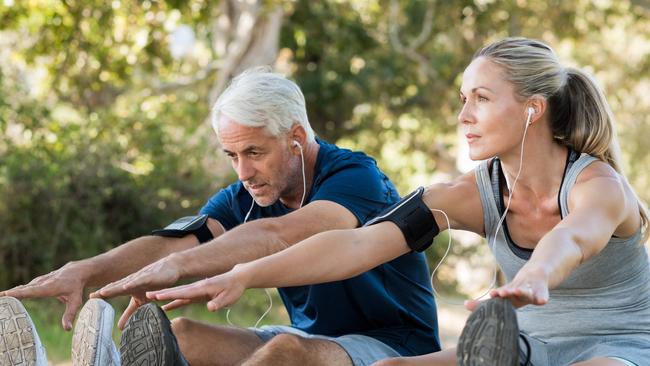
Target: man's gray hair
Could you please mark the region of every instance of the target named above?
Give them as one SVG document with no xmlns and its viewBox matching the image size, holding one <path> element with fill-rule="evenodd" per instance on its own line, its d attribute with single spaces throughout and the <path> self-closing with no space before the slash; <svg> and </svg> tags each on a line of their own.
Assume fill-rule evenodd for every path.
<svg viewBox="0 0 650 366">
<path fill-rule="evenodd" d="M 251 127 L 265 127 L 272 136 L 279 137 L 289 132 L 293 125 L 300 124 L 305 129 L 308 141 L 315 141 L 315 134 L 309 123 L 306 111 L 305 99 L 299 87 L 292 81 L 280 74 L 272 72 L 271 67 L 256 67 L 247 70 L 235 77 L 213 106 L 212 125 L 218 135 L 218 123 L 222 114 L 239 124 Z"/>
</svg>

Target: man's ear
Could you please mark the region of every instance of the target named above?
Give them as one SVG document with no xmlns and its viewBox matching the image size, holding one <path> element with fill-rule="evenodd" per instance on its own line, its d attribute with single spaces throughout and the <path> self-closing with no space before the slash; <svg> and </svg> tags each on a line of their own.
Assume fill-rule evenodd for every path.
<svg viewBox="0 0 650 366">
<path fill-rule="evenodd" d="M 304 128 L 299 124 L 294 124 L 288 134 L 289 142 L 289 147 L 290 145 L 292 150 L 299 154 L 301 149 L 305 146 L 307 135 L 306 137 L 306 132 Z"/>
</svg>

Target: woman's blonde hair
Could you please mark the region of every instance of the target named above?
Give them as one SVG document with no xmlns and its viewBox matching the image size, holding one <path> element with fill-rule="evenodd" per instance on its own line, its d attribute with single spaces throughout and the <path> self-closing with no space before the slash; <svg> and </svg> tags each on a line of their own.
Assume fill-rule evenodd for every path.
<svg viewBox="0 0 650 366">
<path fill-rule="evenodd" d="M 506 79 L 514 85 L 516 93 L 525 100 L 533 96 L 540 96 L 546 98 L 548 102 L 551 127 L 555 138 L 559 143 L 580 152 L 587 153 L 609 164 L 624 177 L 620 160 L 620 149 L 616 138 L 614 117 L 602 90 L 592 76 L 582 70 L 563 66 L 551 48 L 540 41 L 523 38 L 506 38 L 488 45 L 477 52 L 473 58 L 485 57 L 503 68 Z M 648 210 L 644 203 L 637 197 L 644 232 L 643 243 L 650 237 Z"/>
</svg>

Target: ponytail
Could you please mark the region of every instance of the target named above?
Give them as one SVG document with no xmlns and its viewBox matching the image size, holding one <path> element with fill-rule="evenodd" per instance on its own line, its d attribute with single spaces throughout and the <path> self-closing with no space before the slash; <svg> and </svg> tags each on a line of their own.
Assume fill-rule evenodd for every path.
<svg viewBox="0 0 650 366">
<path fill-rule="evenodd" d="M 622 169 L 620 150 L 616 138 L 614 118 L 603 92 L 594 79 L 584 71 L 574 68 L 564 68 L 552 49 L 547 45 L 539 41 L 523 38 L 506 38 L 488 45 L 477 52 L 473 58 L 486 57 L 503 68 L 506 79 L 514 85 L 516 94 L 524 99 L 529 98 L 535 95 L 544 97 L 548 100 L 551 129 L 557 142 L 582 153 L 587 153 L 607 163 L 625 179 Z M 642 221 L 643 241 L 647 241 L 650 236 L 648 208 L 636 196 Z"/>
<path fill-rule="evenodd" d="M 570 147 L 577 151 L 589 154 L 609 164 L 625 179 L 620 161 L 621 155 L 615 132 L 615 120 L 603 92 L 592 76 L 582 70 L 574 68 L 565 68 L 566 81 L 557 93 L 553 94 L 549 99 L 551 126 L 554 136 L 559 143 Z M 641 217 L 643 232 L 643 243 L 650 238 L 648 209 L 635 193 Z"/>
<path fill-rule="evenodd" d="M 587 153 L 598 158 L 603 161 L 609 163 L 617 172 L 622 173 L 622 167 L 620 163 L 620 150 L 615 136 L 614 125 L 614 117 L 601 89 L 590 75 L 583 71 L 575 68 L 565 68 L 566 81 L 560 90 L 549 98 L 551 122 L 551 128 L 556 139 L 562 144 L 571 147 L 577 151 Z"/>
</svg>

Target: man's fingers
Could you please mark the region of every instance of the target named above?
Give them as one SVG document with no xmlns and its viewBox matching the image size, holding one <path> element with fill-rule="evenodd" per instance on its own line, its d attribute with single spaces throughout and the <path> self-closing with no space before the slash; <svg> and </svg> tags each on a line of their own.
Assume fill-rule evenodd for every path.
<svg viewBox="0 0 650 366">
<path fill-rule="evenodd" d="M 63 328 L 67 331 L 71 330 L 74 319 L 81 305 L 82 300 L 80 294 L 74 294 L 68 297 L 64 297 L 63 299 L 66 305 L 66 309 L 63 315 L 62 320 L 62 324 Z"/>
<path fill-rule="evenodd" d="M 120 280 L 106 285 L 95 292 L 93 294 L 103 298 L 108 298 L 116 296 L 123 295 L 125 291 L 124 290 L 122 284 L 124 280 Z"/>
<path fill-rule="evenodd" d="M 27 284 L 30 285 L 35 285 L 40 284 L 45 281 L 49 279 L 52 275 L 52 273 L 47 273 L 49 274 L 42 275 L 37 277 L 33 279 Z"/>
<path fill-rule="evenodd" d="M 106 285 L 98 290 L 93 294 L 97 297 L 108 298 L 122 295 L 131 294 L 134 288 L 131 284 L 131 276 L 125 278 L 111 283 Z"/>
<path fill-rule="evenodd" d="M 8 290 L 4 291 L 3 296 L 9 296 L 14 297 L 20 299 L 26 298 L 41 297 L 50 297 L 56 294 L 52 286 L 34 285 L 21 285 Z"/>
<path fill-rule="evenodd" d="M 132 297 L 129 304 L 118 321 L 118 329 L 123 330 L 131 315 L 140 307 L 141 303 L 139 303 L 136 299 Z"/>
</svg>

